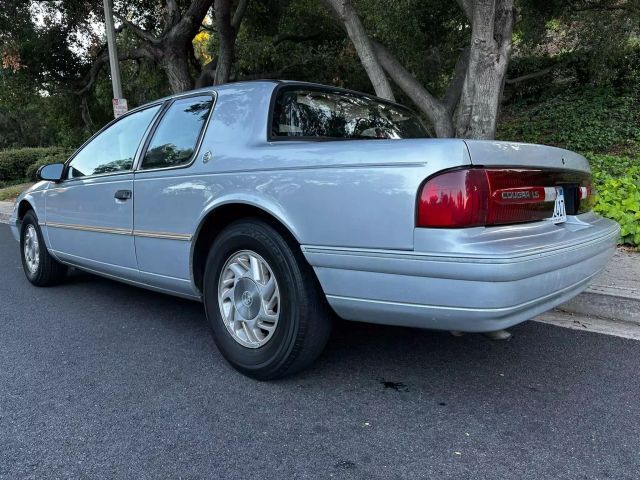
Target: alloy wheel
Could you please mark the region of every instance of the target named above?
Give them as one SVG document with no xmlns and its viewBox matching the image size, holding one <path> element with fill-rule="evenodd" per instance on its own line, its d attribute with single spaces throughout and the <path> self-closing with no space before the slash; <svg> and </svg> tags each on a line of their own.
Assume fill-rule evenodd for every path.
<svg viewBox="0 0 640 480">
<path fill-rule="evenodd" d="M 34 225 L 30 224 L 26 228 L 24 240 L 24 259 L 31 274 L 35 274 L 38 270 L 40 258 L 40 248 L 38 236 Z"/>
<path fill-rule="evenodd" d="M 262 256 L 251 250 L 242 250 L 231 255 L 223 266 L 218 285 L 218 301 L 223 321 L 229 333 L 236 342 L 248 348 L 258 348 L 264 346 L 272 337 L 278 324 L 281 298 L 277 280 L 272 269 Z"/>
</svg>

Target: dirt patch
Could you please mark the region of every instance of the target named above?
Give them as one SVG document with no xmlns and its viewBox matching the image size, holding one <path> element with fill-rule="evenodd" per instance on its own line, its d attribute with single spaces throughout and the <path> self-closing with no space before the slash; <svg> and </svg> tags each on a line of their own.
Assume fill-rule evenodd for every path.
<svg viewBox="0 0 640 480">
<path fill-rule="evenodd" d="M 18 197 L 20 193 L 32 185 L 34 183 L 25 183 L 23 184 L 13 185 L 0 189 L 0 201 L 14 201 Z"/>
</svg>

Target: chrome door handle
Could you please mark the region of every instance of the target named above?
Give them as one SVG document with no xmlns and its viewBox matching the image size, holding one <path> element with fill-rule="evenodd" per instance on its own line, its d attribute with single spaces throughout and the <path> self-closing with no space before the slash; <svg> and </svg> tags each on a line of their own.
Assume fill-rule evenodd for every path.
<svg viewBox="0 0 640 480">
<path fill-rule="evenodd" d="M 116 190 L 114 197 L 118 200 L 126 201 L 127 200 L 131 198 L 132 198 L 132 191 L 130 190 L 118 190 L 117 192 Z"/>
</svg>

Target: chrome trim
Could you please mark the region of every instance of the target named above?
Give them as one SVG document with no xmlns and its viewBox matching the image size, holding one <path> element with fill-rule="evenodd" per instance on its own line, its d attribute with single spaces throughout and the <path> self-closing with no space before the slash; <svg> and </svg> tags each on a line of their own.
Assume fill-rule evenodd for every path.
<svg viewBox="0 0 640 480">
<path fill-rule="evenodd" d="M 135 113 L 158 106 L 160 107 L 150 122 L 136 150 L 131 169 L 119 171 L 73 178 L 65 178 L 60 181 L 55 183 L 61 183 L 74 182 L 83 180 L 109 176 L 114 176 L 134 173 L 136 164 L 138 161 L 149 134 L 153 126 L 155 126 L 159 116 L 164 112 L 167 100 L 163 99 L 137 107 L 129 111 L 125 114 L 111 121 L 92 136 L 86 141 L 64 162 L 65 168 L 64 174 L 68 174 L 68 167 L 75 157 L 91 142 L 97 137 L 117 122 Z"/>
<path fill-rule="evenodd" d="M 149 132 L 148 136 L 144 139 L 142 151 L 139 158 L 134 162 L 133 171 L 136 175 L 143 173 L 188 168 L 193 165 L 199 156 L 201 148 L 217 103 L 218 95 L 215 90 L 201 92 L 192 92 L 171 98 L 170 102 L 167 107 L 162 110 L 162 117 L 158 119 L 154 125 L 153 132 Z M 149 169 L 142 169 L 143 156 L 146 152 L 155 131 L 161 122 L 166 112 L 171 106 L 174 100 L 191 97 L 205 96 L 212 95 L 213 102 L 206 121 L 201 130 L 200 135 L 193 154 L 189 162 L 184 164 L 174 166 Z"/>
<path fill-rule="evenodd" d="M 154 238 L 168 239 L 185 241 L 189 241 L 192 239 L 192 235 L 188 234 L 180 234 L 164 232 L 152 232 L 148 231 L 134 230 L 133 234 L 134 236 Z"/>
<path fill-rule="evenodd" d="M 128 229 L 120 228 L 113 228 L 103 227 L 89 226 L 73 224 L 68 224 L 53 222 L 46 222 L 45 225 L 49 227 L 68 229 L 86 231 L 90 231 L 100 233 L 104 233 L 124 235 L 132 235 L 132 230 Z"/>
<path fill-rule="evenodd" d="M 40 224 L 42 225 L 50 227 L 103 233 L 153 238 L 174 240 L 187 241 L 191 241 L 193 235 L 165 232 L 156 232 L 126 229 L 122 228 L 112 228 L 61 223 L 53 222 L 48 222 Z"/>
</svg>

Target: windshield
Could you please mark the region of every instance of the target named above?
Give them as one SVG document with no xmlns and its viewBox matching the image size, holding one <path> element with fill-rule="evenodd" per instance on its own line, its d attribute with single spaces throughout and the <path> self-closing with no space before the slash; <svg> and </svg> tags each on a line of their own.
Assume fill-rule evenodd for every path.
<svg viewBox="0 0 640 480">
<path fill-rule="evenodd" d="M 272 137 L 322 138 L 327 139 L 385 139 L 424 138 L 429 136 L 420 119 L 412 112 L 397 105 L 382 102 L 373 98 L 349 92 L 341 92 L 319 89 L 283 89 L 277 94 L 272 119 Z"/>
</svg>

